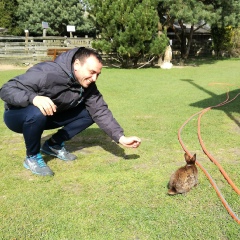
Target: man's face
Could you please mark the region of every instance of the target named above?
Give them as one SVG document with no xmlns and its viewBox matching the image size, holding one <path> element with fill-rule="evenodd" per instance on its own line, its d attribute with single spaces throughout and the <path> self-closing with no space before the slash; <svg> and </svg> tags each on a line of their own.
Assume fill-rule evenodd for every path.
<svg viewBox="0 0 240 240">
<path fill-rule="evenodd" d="M 75 61 L 73 65 L 74 71 L 75 76 L 79 83 L 85 88 L 87 88 L 91 83 L 96 81 L 100 73 L 101 73 L 102 65 L 99 61 L 95 56 L 91 56 L 87 58 L 84 63 L 80 64 L 82 63 L 77 59 Z"/>
</svg>

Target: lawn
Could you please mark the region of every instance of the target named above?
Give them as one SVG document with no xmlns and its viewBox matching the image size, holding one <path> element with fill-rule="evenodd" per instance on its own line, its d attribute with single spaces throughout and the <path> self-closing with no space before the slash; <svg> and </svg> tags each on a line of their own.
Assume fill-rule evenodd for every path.
<svg viewBox="0 0 240 240">
<path fill-rule="evenodd" d="M 124 149 L 115 143 L 95 125 L 78 135 L 66 144 L 67 148 L 78 156 L 78 160 L 68 163 L 49 156 L 43 156 L 47 163 L 55 173 L 55 177 L 41 177 L 33 175 L 23 167 L 25 149 L 22 135 L 14 133 L 7 129 L 2 120 L 0 124 L 1 137 L 0 184 L 0 239 L 48 239 L 115 240 L 196 239 L 240 239 L 240 225 L 232 218 L 223 205 L 209 181 L 199 167 L 199 185 L 186 195 L 167 196 L 167 186 L 171 173 L 184 164 L 184 152 L 178 140 L 178 130 L 190 116 L 207 107 L 218 104 L 226 99 L 226 92 L 232 99 L 240 90 L 240 59 L 217 61 L 199 61 L 194 65 L 183 67 L 175 67 L 169 70 L 155 68 L 143 69 L 120 69 L 104 68 L 97 84 L 115 117 L 124 129 L 127 136 L 136 135 L 142 139 L 142 145 L 137 149 Z M 219 108 L 213 109 L 203 115 L 201 122 L 201 134 L 205 145 L 209 151 L 219 162 L 237 186 L 240 187 L 240 112 L 240 95 L 236 100 Z M 239 196 L 226 181 L 216 166 L 207 157 L 202 150 L 197 137 L 197 115 L 183 129 L 181 137 L 189 152 L 196 153 L 198 162 L 206 168 L 213 178 L 228 203 L 237 216 L 240 217 L 240 201 Z M 24 72 L 24 70 L 0 71 L 0 86 L 12 77 Z M 42 142 L 51 136 L 52 131 L 44 131 Z M 0 100 L 0 114 L 3 115 L 3 102 Z"/>
</svg>

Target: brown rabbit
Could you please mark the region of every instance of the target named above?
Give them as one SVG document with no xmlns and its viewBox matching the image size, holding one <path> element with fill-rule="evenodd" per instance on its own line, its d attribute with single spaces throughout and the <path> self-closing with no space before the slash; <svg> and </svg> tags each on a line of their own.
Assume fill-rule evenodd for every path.
<svg viewBox="0 0 240 240">
<path fill-rule="evenodd" d="M 177 194 L 186 193 L 190 191 L 190 189 L 198 184 L 198 170 L 195 164 L 196 160 L 196 153 L 192 158 L 187 154 L 185 152 L 184 156 L 187 163 L 185 166 L 181 167 L 177 170 L 171 175 L 170 180 L 168 184 L 168 189 L 169 187 L 168 193 L 169 195 L 173 195 Z"/>
</svg>

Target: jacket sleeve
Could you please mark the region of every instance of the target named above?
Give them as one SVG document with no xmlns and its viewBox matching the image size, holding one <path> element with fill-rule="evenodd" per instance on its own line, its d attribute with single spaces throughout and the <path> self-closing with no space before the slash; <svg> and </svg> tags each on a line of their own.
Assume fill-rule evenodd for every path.
<svg viewBox="0 0 240 240">
<path fill-rule="evenodd" d="M 120 137 L 124 135 L 124 131 L 114 117 L 108 106 L 104 100 L 102 94 L 100 93 L 95 85 L 92 90 L 90 96 L 87 97 L 85 101 L 86 107 L 94 121 L 108 136 L 116 142 L 118 143 L 120 138 Z"/>
<path fill-rule="evenodd" d="M 43 84 L 44 76 L 41 76 L 34 71 L 29 71 L 24 74 L 18 76 L 10 80 L 6 83 L 4 84 L 0 90 L 0 95 L 1 99 L 7 103 L 9 105 L 15 106 L 18 107 L 25 107 L 29 105 L 30 104 L 32 104 L 34 97 L 38 95 L 38 93 L 43 86 Z"/>
</svg>

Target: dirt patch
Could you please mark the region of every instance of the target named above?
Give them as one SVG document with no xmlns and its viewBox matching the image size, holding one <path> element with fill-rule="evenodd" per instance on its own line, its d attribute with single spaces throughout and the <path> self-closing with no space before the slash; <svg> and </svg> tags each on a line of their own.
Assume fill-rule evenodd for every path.
<svg viewBox="0 0 240 240">
<path fill-rule="evenodd" d="M 28 65 L 19 66 L 15 65 L 7 64 L 0 64 L 0 71 L 11 70 L 23 69 L 27 69 L 32 66 L 30 64 Z"/>
</svg>

